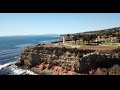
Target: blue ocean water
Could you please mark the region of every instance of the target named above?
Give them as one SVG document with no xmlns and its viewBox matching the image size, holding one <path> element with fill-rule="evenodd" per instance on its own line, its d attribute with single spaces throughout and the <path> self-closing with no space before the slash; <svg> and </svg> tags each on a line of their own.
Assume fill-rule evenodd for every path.
<svg viewBox="0 0 120 90">
<path fill-rule="evenodd" d="M 0 65 L 2 65 L 6 63 L 10 63 L 9 62 L 17 60 L 23 48 L 27 46 L 36 45 L 42 43 L 49 43 L 53 41 L 59 40 L 60 38 L 60 36 L 58 35 L 42 35 L 40 36 L 12 36 L 0 37 Z"/>
</svg>

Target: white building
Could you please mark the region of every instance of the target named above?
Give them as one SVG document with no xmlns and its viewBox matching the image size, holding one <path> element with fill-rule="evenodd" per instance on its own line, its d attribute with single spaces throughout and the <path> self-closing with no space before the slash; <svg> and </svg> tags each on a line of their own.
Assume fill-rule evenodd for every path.
<svg viewBox="0 0 120 90">
<path fill-rule="evenodd" d="M 61 37 L 63 38 L 63 45 L 65 42 L 65 36 Z"/>
</svg>

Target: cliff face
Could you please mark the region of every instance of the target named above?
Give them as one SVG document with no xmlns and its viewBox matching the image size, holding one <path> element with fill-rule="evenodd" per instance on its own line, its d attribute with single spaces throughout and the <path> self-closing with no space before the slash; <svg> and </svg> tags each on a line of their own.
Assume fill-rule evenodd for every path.
<svg viewBox="0 0 120 90">
<path fill-rule="evenodd" d="M 110 76 L 111 73 L 109 72 L 113 71 L 113 73 L 115 69 L 113 69 L 115 64 L 116 66 L 118 64 L 117 68 L 115 65 L 116 69 L 118 68 L 119 70 L 120 66 L 119 68 L 120 62 L 120 54 L 116 53 L 117 54 L 111 54 L 105 53 L 107 54 L 102 54 L 98 53 L 100 54 L 94 54 L 83 57 L 80 59 L 80 72 L 82 73 L 86 73 L 91 74 L 92 71 L 93 75 L 95 71 L 98 75 L 99 72 L 103 74 L 101 75 L 108 74 L 108 72 Z"/>
<path fill-rule="evenodd" d="M 88 50 L 74 49 L 58 48 L 48 47 L 50 48 L 46 47 L 36 46 L 34 47 L 28 47 L 23 50 L 17 63 L 15 64 L 19 66 L 24 66 L 28 68 L 33 67 L 34 67 L 41 64 L 45 64 L 47 65 L 47 69 L 50 69 L 56 66 L 58 66 L 67 71 L 70 71 L 78 73 L 80 72 L 80 57 L 82 57 L 84 53 L 85 54 L 95 51 L 93 50 Z"/>
<path fill-rule="evenodd" d="M 107 52 L 106 54 L 100 53 L 97 54 L 93 51 L 95 50 L 88 50 L 76 49 L 72 49 L 53 47 L 49 47 L 36 46 L 32 47 L 28 47 L 23 50 L 16 64 L 16 65 L 25 67 L 26 68 L 31 68 L 35 67 L 42 71 L 47 70 L 47 72 L 51 73 L 52 70 L 52 75 L 57 75 L 55 74 L 61 73 L 60 75 L 68 74 L 69 75 L 83 74 L 96 75 L 114 75 L 119 74 L 120 76 L 120 53 L 108 54 Z M 56 73 L 54 73 L 55 71 Z"/>
</svg>

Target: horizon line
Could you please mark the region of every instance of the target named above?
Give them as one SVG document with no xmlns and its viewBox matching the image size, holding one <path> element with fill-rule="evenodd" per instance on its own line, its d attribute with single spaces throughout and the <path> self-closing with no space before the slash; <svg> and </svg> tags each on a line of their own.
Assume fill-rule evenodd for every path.
<svg viewBox="0 0 120 90">
<path fill-rule="evenodd" d="M 13 36 L 37 36 L 41 35 L 39 36 L 44 35 L 63 35 L 61 34 L 28 34 L 24 35 L 3 35 L 1 36 L 0 34 L 0 37 Z"/>
<path fill-rule="evenodd" d="M 109 29 L 116 28 L 120 28 L 120 26 L 115 27 L 105 28 L 104 29 L 92 30 L 84 31 L 73 33 L 60 33 L 62 34 L 54 33 L 48 33 L 44 34 L 46 33 L 42 34 L 43 33 L 39 34 L 30 34 L 18 35 L 3 35 L 1 36 L 0 34 L 0 38 L 1 37 L 14 36 L 33 36 L 46 35 L 59 35 L 72 34 L 82 33 L 87 32 L 95 31 L 99 31 Z"/>
</svg>

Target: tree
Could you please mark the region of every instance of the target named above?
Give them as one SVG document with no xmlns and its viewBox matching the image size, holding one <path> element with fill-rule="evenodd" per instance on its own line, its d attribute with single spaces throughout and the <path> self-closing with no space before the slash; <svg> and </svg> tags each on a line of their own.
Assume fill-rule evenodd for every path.
<svg viewBox="0 0 120 90">
<path fill-rule="evenodd" d="M 102 36 L 100 34 L 99 39 L 100 37 L 100 41 L 101 43 Z"/>
<path fill-rule="evenodd" d="M 70 36 L 70 34 L 67 34 L 68 39 Z"/>
<path fill-rule="evenodd" d="M 115 35 L 116 37 L 115 33 L 112 33 L 111 36 L 113 39 L 114 40 Z"/>
<path fill-rule="evenodd" d="M 107 31 L 105 34 L 105 37 L 108 43 L 109 33 Z"/>
<path fill-rule="evenodd" d="M 118 39 L 119 41 L 117 42 L 120 42 L 120 29 L 118 32 Z"/>
<path fill-rule="evenodd" d="M 90 40 L 91 42 L 97 38 L 97 36 L 98 35 L 94 34 L 87 35 L 89 34 L 85 35 L 82 35 L 83 44 L 85 42 L 90 43 Z"/>
<path fill-rule="evenodd" d="M 74 35 L 72 39 L 75 41 L 75 45 L 78 38 L 78 35 Z"/>
<path fill-rule="evenodd" d="M 94 41 L 97 37 L 97 35 L 96 34 L 92 34 L 89 36 L 89 40 L 92 42 L 94 42 Z"/>
<path fill-rule="evenodd" d="M 70 41 L 70 34 L 67 34 L 67 37 Z M 68 42 L 69 44 L 69 41 Z"/>
<path fill-rule="evenodd" d="M 85 44 L 86 40 L 87 42 L 89 37 L 87 36 L 89 35 L 82 35 L 83 44 Z"/>
<path fill-rule="evenodd" d="M 80 45 L 80 40 L 82 37 L 82 35 L 80 34 L 78 34 L 79 43 Z"/>
</svg>

